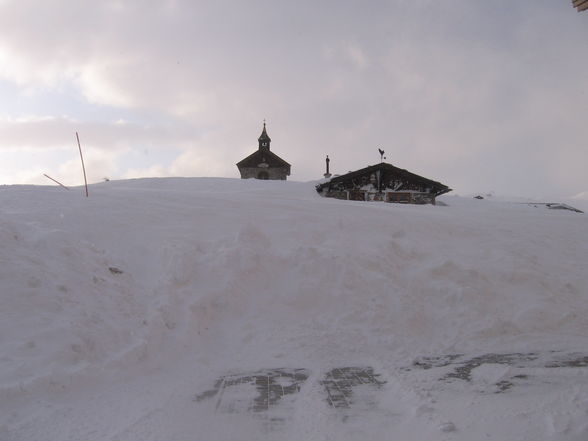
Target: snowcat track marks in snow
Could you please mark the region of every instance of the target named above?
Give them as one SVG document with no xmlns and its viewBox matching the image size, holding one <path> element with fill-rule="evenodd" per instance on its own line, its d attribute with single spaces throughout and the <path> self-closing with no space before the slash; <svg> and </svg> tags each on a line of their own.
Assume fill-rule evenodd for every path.
<svg viewBox="0 0 588 441">
<path fill-rule="evenodd" d="M 309 371 L 305 369 L 288 369 L 282 368 L 266 370 L 250 373 L 232 374 L 221 377 L 215 383 L 213 388 L 195 396 L 194 401 L 198 402 L 218 396 L 215 407 L 216 411 L 234 412 L 243 407 L 252 412 L 261 412 L 266 411 L 276 404 L 285 396 L 299 392 L 302 384 L 309 378 Z M 247 398 L 235 391 L 241 386 L 253 386 L 257 395 L 251 401 L 247 392 Z"/>
<path fill-rule="evenodd" d="M 257 371 L 258 372 L 226 375 L 217 379 L 212 389 L 203 392 L 195 396 L 194 401 L 199 402 L 216 397 L 215 410 L 223 412 L 236 412 L 243 410 L 250 412 L 264 412 L 275 406 L 286 396 L 295 394 L 300 391 L 301 386 L 309 377 L 310 371 L 303 369 L 287 369 L 283 368 Z M 375 374 L 372 367 L 342 367 L 332 369 L 326 373 L 319 383 L 325 390 L 327 404 L 336 409 L 349 409 L 355 406 L 366 406 L 370 408 L 376 404 L 372 396 L 374 391 L 381 389 L 385 382 L 378 379 L 379 374 Z M 359 388 L 363 389 L 361 395 L 357 394 Z"/>
<path fill-rule="evenodd" d="M 335 368 L 328 372 L 320 383 L 325 389 L 327 393 L 327 401 L 330 406 L 339 409 L 348 409 L 352 407 L 355 402 L 354 391 L 358 386 L 366 385 L 372 390 L 379 390 L 385 382 L 378 380 L 379 375 L 374 373 L 372 367 L 346 367 L 342 368 Z M 375 404 L 369 400 L 368 405 Z"/>
<path fill-rule="evenodd" d="M 532 375 L 533 369 L 542 368 L 546 369 L 565 368 L 588 368 L 588 356 L 578 352 L 550 351 L 543 353 L 536 352 L 522 353 L 490 353 L 468 358 L 465 354 L 451 354 L 433 357 L 422 357 L 413 362 L 412 367 L 426 370 L 451 367 L 449 371 L 437 379 L 443 382 L 459 380 L 473 382 L 472 371 L 484 365 L 502 365 L 512 367 L 512 372 L 507 378 L 501 379 L 494 384 L 494 393 L 506 392 L 522 382 L 528 381 Z M 410 371 L 410 368 L 405 368 L 404 371 Z"/>
</svg>

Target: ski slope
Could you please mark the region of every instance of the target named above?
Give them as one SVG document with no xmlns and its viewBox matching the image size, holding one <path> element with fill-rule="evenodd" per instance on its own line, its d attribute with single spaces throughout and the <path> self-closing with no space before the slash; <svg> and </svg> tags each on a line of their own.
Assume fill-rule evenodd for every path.
<svg viewBox="0 0 588 441">
<path fill-rule="evenodd" d="M 344 201 L 321 198 L 310 183 L 203 178 L 166 178 L 106 182 L 91 186 L 89 199 L 78 188 L 67 191 L 59 187 L 3 186 L 0 194 L 0 440 L 225 441 L 268 440 L 461 440 L 588 441 L 588 215 L 500 200 L 450 196 L 439 198 L 446 205 L 420 206 Z M 586 201 L 571 204 L 586 210 Z"/>
</svg>

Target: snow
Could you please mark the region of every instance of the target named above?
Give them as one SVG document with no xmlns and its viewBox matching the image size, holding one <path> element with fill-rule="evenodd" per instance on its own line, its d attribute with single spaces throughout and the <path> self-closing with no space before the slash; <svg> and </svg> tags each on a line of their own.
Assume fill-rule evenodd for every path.
<svg viewBox="0 0 588 441">
<path fill-rule="evenodd" d="M 319 197 L 312 183 L 201 178 L 170 178 L 104 182 L 90 187 L 90 198 L 83 197 L 81 188 L 6 186 L 0 188 L 0 440 L 312 440 L 559 440 L 582 441 L 588 440 L 588 367 L 577 360 L 588 355 L 587 216 L 569 211 L 540 209 L 501 198 L 480 200 L 450 195 L 439 198 L 447 206 L 420 206 L 344 201 Z M 309 374 L 299 388 L 262 412 L 247 410 L 256 393 L 252 383 L 224 388 L 212 399 L 206 396 L 218 379 L 278 369 L 303 369 Z M 363 384 L 354 388 L 355 403 L 342 410 L 328 404 L 323 380 L 330 370 L 346 367 L 371 367 L 384 385 Z M 287 388 L 291 380 L 278 376 L 277 384 Z M 584 210 L 580 200 L 562 201 Z M 467 370 L 468 380 L 459 378 Z"/>
</svg>

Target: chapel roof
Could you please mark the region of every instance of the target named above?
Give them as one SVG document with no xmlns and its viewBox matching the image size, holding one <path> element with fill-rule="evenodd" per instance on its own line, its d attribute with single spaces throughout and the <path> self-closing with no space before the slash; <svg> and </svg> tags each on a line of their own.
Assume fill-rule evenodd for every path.
<svg viewBox="0 0 588 441">
<path fill-rule="evenodd" d="M 284 160 L 274 153 L 268 150 L 257 150 L 236 164 L 239 168 L 246 167 L 258 167 L 260 163 L 264 163 L 268 164 L 268 167 L 286 167 L 290 168 L 290 164 Z"/>
</svg>

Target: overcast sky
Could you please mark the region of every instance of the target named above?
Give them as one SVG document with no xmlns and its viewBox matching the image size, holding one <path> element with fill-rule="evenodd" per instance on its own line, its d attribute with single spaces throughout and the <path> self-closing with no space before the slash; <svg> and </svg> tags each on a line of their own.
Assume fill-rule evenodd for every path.
<svg viewBox="0 0 588 441">
<path fill-rule="evenodd" d="M 31 183 L 52 185 L 43 172 L 69 185 L 83 184 L 75 135 L 79 131 L 90 181 L 155 176 L 240 176 L 235 164 L 256 149 L 264 118 L 274 152 L 293 165 L 290 180 L 307 181 L 322 177 L 325 154 L 330 154 L 332 172 L 342 173 L 379 162 L 378 147 L 386 150 L 387 162 L 448 185 L 460 194 L 479 192 L 536 197 L 569 197 L 588 190 L 588 12 L 578 14 L 569 0 L 408 0 L 320 1 L 72 0 L 0 0 L 0 184 Z"/>
</svg>

